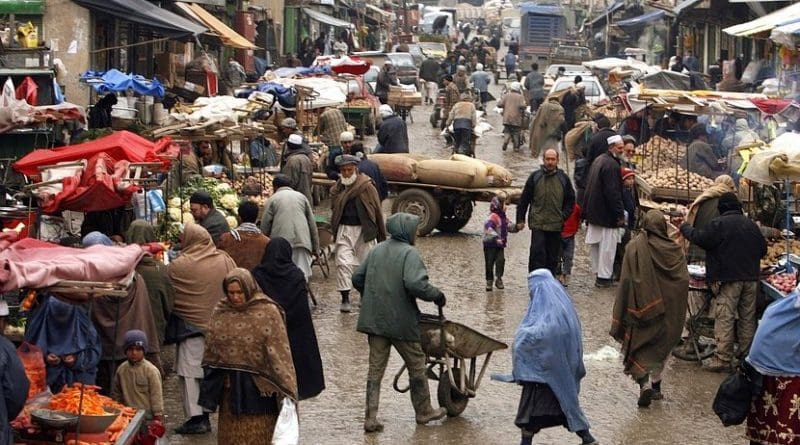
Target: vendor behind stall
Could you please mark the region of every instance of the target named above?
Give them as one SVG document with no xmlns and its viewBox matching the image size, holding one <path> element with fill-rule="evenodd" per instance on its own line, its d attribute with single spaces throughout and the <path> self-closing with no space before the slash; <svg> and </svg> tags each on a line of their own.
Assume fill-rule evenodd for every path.
<svg viewBox="0 0 800 445">
<path fill-rule="evenodd" d="M 695 124 L 691 129 L 692 142 L 687 149 L 687 155 L 681 162 L 682 165 L 687 167 L 688 171 L 694 173 L 713 179 L 722 174 L 722 163 L 717 158 L 712 148 L 708 143 L 708 133 L 704 124 Z"/>
<path fill-rule="evenodd" d="M 46 382 L 53 393 L 60 391 L 63 386 L 78 382 L 94 385 L 101 354 L 101 346 L 97 331 L 92 323 L 86 310 L 80 306 L 64 302 L 52 296 L 44 296 L 41 303 L 29 319 L 25 335 L 25 340 L 41 349 L 45 357 L 46 367 Z"/>
<path fill-rule="evenodd" d="M 199 160 L 203 167 L 214 165 L 220 165 L 224 168 L 223 172 L 230 178 L 232 178 L 232 173 L 234 172 L 232 154 L 226 150 L 224 144 L 211 141 L 201 141 L 197 146 L 198 156 Z M 212 175 L 208 172 L 203 172 L 204 175 Z"/>
<path fill-rule="evenodd" d="M 219 210 L 215 209 L 213 201 L 209 193 L 204 190 L 198 190 L 190 196 L 190 211 L 196 222 L 210 234 L 215 244 L 218 243 L 219 239 L 222 234 L 230 231 L 230 227 L 225 217 Z"/>
</svg>

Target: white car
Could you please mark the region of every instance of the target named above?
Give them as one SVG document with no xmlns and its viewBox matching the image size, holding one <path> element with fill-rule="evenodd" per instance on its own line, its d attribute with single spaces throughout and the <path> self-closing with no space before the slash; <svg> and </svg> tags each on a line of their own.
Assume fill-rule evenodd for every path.
<svg viewBox="0 0 800 445">
<path fill-rule="evenodd" d="M 587 102 L 593 105 L 606 101 L 609 99 L 598 79 L 594 76 L 582 76 L 582 80 L 579 84 L 585 87 L 585 95 Z M 562 76 L 555 81 L 550 91 L 550 94 L 570 87 L 574 85 L 574 76 Z"/>
<path fill-rule="evenodd" d="M 551 88 L 558 76 L 558 71 L 559 67 L 563 67 L 565 69 L 563 77 L 573 77 L 576 75 L 580 75 L 583 77 L 592 76 L 592 72 L 588 70 L 581 65 L 567 64 L 553 64 L 548 66 L 543 75 L 545 88 Z"/>
</svg>

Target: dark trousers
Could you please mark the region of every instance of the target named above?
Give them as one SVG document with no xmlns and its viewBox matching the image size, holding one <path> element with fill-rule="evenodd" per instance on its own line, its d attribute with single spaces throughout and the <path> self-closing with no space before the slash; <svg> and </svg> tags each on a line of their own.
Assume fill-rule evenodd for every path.
<svg viewBox="0 0 800 445">
<path fill-rule="evenodd" d="M 617 244 L 617 248 L 614 263 L 613 270 L 613 274 L 612 278 L 618 281 L 621 273 L 622 262 L 624 257 L 625 249 L 628 243 L 631 239 L 631 231 L 627 228 L 622 238 L 620 243 Z"/>
<path fill-rule="evenodd" d="M 454 136 L 454 151 L 459 154 L 470 156 L 471 154 L 471 144 L 472 128 L 455 128 L 453 138 Z"/>
<path fill-rule="evenodd" d="M 503 278 L 505 262 L 504 253 L 505 249 L 498 247 L 484 247 L 485 269 L 485 277 L 487 281 L 492 281 L 496 275 L 497 278 Z"/>
<path fill-rule="evenodd" d="M 533 98 L 530 100 L 530 104 L 531 112 L 532 114 L 536 112 L 541 104 L 543 103 L 543 98 Z"/>
<path fill-rule="evenodd" d="M 532 235 L 529 258 L 528 269 L 529 272 L 542 268 L 547 268 L 554 276 L 557 275 L 561 251 L 561 235 L 560 231 L 544 231 L 536 229 L 532 229 Z"/>
</svg>

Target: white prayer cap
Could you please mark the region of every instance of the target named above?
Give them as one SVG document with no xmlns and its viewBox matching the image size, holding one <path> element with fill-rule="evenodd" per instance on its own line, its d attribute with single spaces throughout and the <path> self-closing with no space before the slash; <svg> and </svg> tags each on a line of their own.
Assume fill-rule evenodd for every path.
<svg viewBox="0 0 800 445">
<path fill-rule="evenodd" d="M 288 137 L 288 143 L 296 145 L 300 145 L 303 143 L 303 139 L 301 135 L 294 133 Z"/>
<path fill-rule="evenodd" d="M 614 135 L 607 138 L 607 143 L 610 147 L 611 146 L 618 143 L 622 143 L 623 141 L 622 137 L 619 135 Z"/>
</svg>

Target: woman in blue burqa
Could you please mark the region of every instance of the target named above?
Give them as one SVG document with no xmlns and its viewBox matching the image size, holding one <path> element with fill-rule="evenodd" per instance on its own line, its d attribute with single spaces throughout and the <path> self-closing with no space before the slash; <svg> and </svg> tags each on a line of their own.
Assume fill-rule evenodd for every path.
<svg viewBox="0 0 800 445">
<path fill-rule="evenodd" d="M 94 384 L 101 351 L 100 341 L 88 313 L 83 307 L 64 302 L 52 296 L 44 296 L 28 323 L 24 339 L 41 349 L 45 359 L 47 383 L 53 393 L 60 391 L 64 385 L 76 382 Z"/>
<path fill-rule="evenodd" d="M 570 298 L 563 287 L 547 269 L 537 269 L 528 275 L 530 298 L 528 309 L 516 332 L 512 353 L 513 374 L 499 379 L 516 382 L 523 387 L 515 423 L 522 431 L 521 445 L 532 445 L 533 438 L 541 429 L 560 425 L 577 434 L 582 440 L 581 445 L 597 445 L 598 443 L 589 431 L 589 423 L 579 404 L 580 381 L 585 375 L 583 360 L 581 325 Z"/>
</svg>

